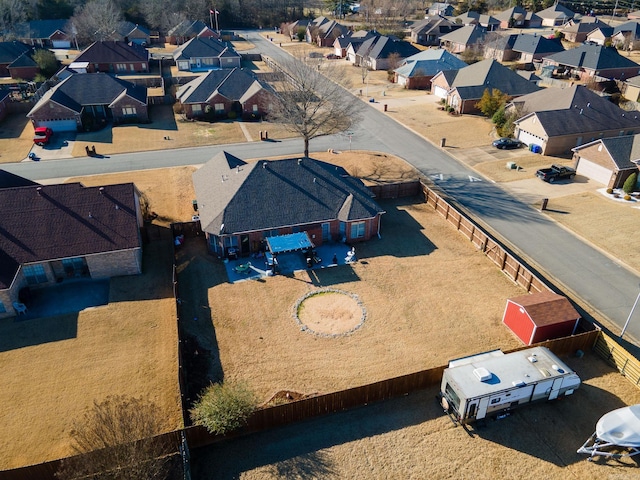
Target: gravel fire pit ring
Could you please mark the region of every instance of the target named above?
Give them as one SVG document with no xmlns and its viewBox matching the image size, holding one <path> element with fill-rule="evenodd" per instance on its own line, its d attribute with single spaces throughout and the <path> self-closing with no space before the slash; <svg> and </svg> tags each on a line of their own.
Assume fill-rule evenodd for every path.
<svg viewBox="0 0 640 480">
<path fill-rule="evenodd" d="M 293 316 L 301 330 L 323 337 L 332 338 L 351 334 L 362 326 L 366 318 L 366 309 L 357 295 L 349 292 L 330 288 L 309 291 L 297 301 L 293 310 Z"/>
</svg>

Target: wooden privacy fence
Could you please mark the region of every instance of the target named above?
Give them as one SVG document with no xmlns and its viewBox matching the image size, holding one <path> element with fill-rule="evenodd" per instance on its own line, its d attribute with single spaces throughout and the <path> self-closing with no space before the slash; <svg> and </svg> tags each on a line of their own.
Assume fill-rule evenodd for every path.
<svg viewBox="0 0 640 480">
<path fill-rule="evenodd" d="M 422 192 L 422 183 L 417 179 L 417 181 L 390 183 L 391 184 L 370 185 L 366 188 L 375 195 L 377 199 L 391 199 L 400 198 L 418 195 Z"/>
<path fill-rule="evenodd" d="M 430 206 L 469 240 L 479 250 L 484 254 L 517 284 L 530 293 L 550 290 L 549 286 L 516 258 L 472 220 L 449 203 L 440 195 L 423 183 L 422 186 L 426 203 Z"/>
<path fill-rule="evenodd" d="M 612 338 L 604 333 L 602 333 L 597 340 L 594 348 L 594 352 L 604 359 L 607 363 L 614 367 L 631 382 L 640 387 L 640 361 L 625 349 Z"/>
</svg>

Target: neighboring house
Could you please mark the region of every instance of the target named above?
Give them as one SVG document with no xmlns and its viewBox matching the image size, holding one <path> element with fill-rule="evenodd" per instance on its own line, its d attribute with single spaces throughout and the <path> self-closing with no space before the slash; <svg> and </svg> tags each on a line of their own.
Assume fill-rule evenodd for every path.
<svg viewBox="0 0 640 480">
<path fill-rule="evenodd" d="M 527 28 L 538 28 L 542 27 L 542 18 L 538 16 L 535 12 L 527 12 L 525 19 L 525 22 L 524 27 Z"/>
<path fill-rule="evenodd" d="M 68 20 L 64 19 L 53 19 L 49 20 L 34 20 L 27 22 L 16 24 L 13 29 L 16 40 L 35 46 L 46 48 L 63 49 L 67 49 L 71 47 L 71 36 L 67 33 L 68 25 Z"/>
<path fill-rule="evenodd" d="M 573 49 L 546 56 L 543 61 L 543 67 L 552 66 L 559 73 L 587 82 L 597 78 L 612 79 L 623 79 L 635 76 L 640 73 L 640 66 L 628 58 L 619 54 L 618 50 L 612 47 L 585 44 Z"/>
<path fill-rule="evenodd" d="M 478 21 L 478 25 L 482 26 L 488 31 L 494 31 L 500 28 L 500 21 L 494 17 L 489 15 L 484 15 L 484 14 L 479 17 Z"/>
<path fill-rule="evenodd" d="M 640 20 L 640 10 L 638 11 L 633 11 L 627 14 L 627 18 L 630 20 Z"/>
<path fill-rule="evenodd" d="M 120 41 L 96 41 L 80 53 L 73 62 L 77 63 L 84 62 L 88 63 L 87 71 L 90 73 L 102 72 L 116 74 L 127 74 L 148 73 L 149 69 L 149 52 L 142 45 L 130 44 Z"/>
<path fill-rule="evenodd" d="M 336 38 L 349 34 L 349 29 L 345 26 L 340 24 L 334 20 L 330 20 L 324 17 L 319 17 L 308 25 L 305 36 L 307 43 L 314 43 L 320 47 L 328 47 L 332 46 Z"/>
<path fill-rule="evenodd" d="M 298 30 L 303 29 L 306 33 L 306 30 L 311 20 L 307 19 L 302 19 L 295 21 L 285 25 L 283 29 L 283 33 L 288 33 L 291 40 L 298 40 Z"/>
<path fill-rule="evenodd" d="M 453 18 L 454 23 L 464 26 L 471 25 L 478 25 L 479 23 L 480 13 L 475 11 L 470 10 L 457 16 Z"/>
<path fill-rule="evenodd" d="M 86 187 L 79 183 L 0 188 L 0 293 L 0 318 L 16 315 L 12 304 L 19 301 L 20 291 L 24 288 L 40 288 L 59 283 L 69 278 L 82 277 L 94 279 L 141 273 L 142 257 L 142 242 L 140 230 L 143 224 L 138 191 L 133 183 L 97 187 Z"/>
<path fill-rule="evenodd" d="M 440 43 L 441 47 L 447 50 L 451 53 L 461 53 L 470 48 L 478 48 L 479 52 L 482 47 L 481 44 L 487 32 L 485 28 L 477 25 L 468 25 L 440 37 Z"/>
<path fill-rule="evenodd" d="M 514 52 L 519 53 L 519 61 L 522 63 L 531 63 L 535 61 L 539 61 L 546 56 L 556 53 L 564 51 L 564 48 L 560 39 L 556 38 L 551 39 L 535 34 L 519 34 L 513 47 Z"/>
<path fill-rule="evenodd" d="M 361 59 L 359 65 L 365 66 L 372 70 L 386 70 L 395 68 L 407 58 L 419 52 L 420 50 L 408 42 L 391 38 L 386 36 L 378 36 L 365 41 L 362 45 L 358 52 Z M 367 52 L 360 55 L 360 49 L 364 48 Z M 368 48 L 367 42 L 372 41 L 371 48 Z"/>
<path fill-rule="evenodd" d="M 564 39 L 569 42 L 580 43 L 586 41 L 588 34 L 597 29 L 609 27 L 610 26 L 594 17 L 583 17 L 579 22 L 572 20 L 565 24 L 561 30 L 564 35 Z"/>
<path fill-rule="evenodd" d="M 577 173 L 602 184 L 608 188 L 621 188 L 628 177 L 634 173 L 638 173 L 638 165 L 640 161 L 640 134 L 617 137 L 599 139 L 573 149 Z"/>
<path fill-rule="evenodd" d="M 219 68 L 239 68 L 241 65 L 241 57 L 232 47 L 217 39 L 209 37 L 207 38 L 196 37 L 188 41 L 174 50 L 173 56 L 179 71 L 204 71 Z"/>
<path fill-rule="evenodd" d="M 146 87 L 133 84 L 104 73 L 94 74 L 74 74 L 59 83 L 45 93 L 27 115 L 34 127 L 50 127 L 54 132 L 67 131 L 88 130 L 112 120 L 113 124 L 130 123 L 145 123 L 149 122 L 147 104 L 147 91 Z"/>
<path fill-rule="evenodd" d="M 462 27 L 462 25 L 457 25 L 448 19 L 438 15 L 430 16 L 415 24 L 411 29 L 410 34 L 411 42 L 414 43 L 426 46 L 439 46 L 441 36 L 449 33 L 457 29 Z"/>
<path fill-rule="evenodd" d="M 429 15 L 452 16 L 455 10 L 454 6 L 448 3 L 440 2 L 435 2 L 428 8 L 427 13 Z"/>
<path fill-rule="evenodd" d="M 604 27 L 600 26 L 602 27 L 598 27 L 589 33 L 586 38 L 586 42 L 604 46 L 613 39 L 611 39 L 614 31 L 614 27 Z"/>
<path fill-rule="evenodd" d="M 524 7 L 519 6 L 515 6 L 499 13 L 495 15 L 495 18 L 500 21 L 499 28 L 503 29 L 512 28 L 523 28 L 525 25 L 525 20 L 527 13 Z"/>
<path fill-rule="evenodd" d="M 490 94 L 496 89 L 514 98 L 538 91 L 539 87 L 493 59 L 488 59 L 468 66 L 454 72 L 444 71 L 435 75 L 432 80 L 432 91 L 435 95 L 445 99 L 448 105 L 452 106 L 457 113 L 479 113 L 476 105 L 487 89 Z"/>
<path fill-rule="evenodd" d="M 0 77 L 9 77 L 11 74 L 8 67 L 22 56 L 31 52 L 32 51 L 32 47 L 23 43 L 15 41 L 9 42 L 0 42 Z"/>
<path fill-rule="evenodd" d="M 408 89 L 429 89 L 431 86 L 431 79 L 438 73 L 444 70 L 458 70 L 467 66 L 467 64 L 447 51 L 442 49 L 430 49 L 418 53 L 409 57 L 405 60 L 404 64 L 395 70 L 395 82 Z"/>
<path fill-rule="evenodd" d="M 350 32 L 346 35 L 336 38 L 333 44 L 334 54 L 342 58 L 347 57 L 347 52 L 349 45 L 354 45 L 354 50 L 358 48 L 366 39 L 371 38 L 377 35 L 376 33 L 364 30 L 360 30 L 355 32 Z"/>
<path fill-rule="evenodd" d="M 127 21 L 122 21 L 118 26 L 112 36 L 112 40 L 123 41 L 127 43 L 131 42 L 143 46 L 148 46 L 150 43 L 150 32 L 146 27 Z"/>
<path fill-rule="evenodd" d="M 547 27 L 562 26 L 575 16 L 574 12 L 573 12 L 559 3 L 556 4 L 544 10 L 537 12 L 537 16 L 541 18 L 541 25 Z"/>
<path fill-rule="evenodd" d="M 622 87 L 622 95 L 628 100 L 634 102 L 640 102 L 640 75 L 638 75 L 633 77 L 626 79 Z"/>
<path fill-rule="evenodd" d="M 11 92 L 8 90 L 0 90 L 0 122 L 5 119 L 9 112 L 9 104 L 11 101 Z"/>
<path fill-rule="evenodd" d="M 37 48 L 33 48 L 29 51 L 21 55 L 6 68 L 13 79 L 28 80 L 33 80 L 40 71 L 40 68 L 32 56 L 39 47 Z"/>
<path fill-rule="evenodd" d="M 181 45 L 189 40 L 198 36 L 212 36 L 216 38 L 219 38 L 218 34 L 211 29 L 203 22 L 199 20 L 195 21 L 188 20 L 184 20 L 167 32 L 166 41 L 172 45 Z"/>
<path fill-rule="evenodd" d="M 176 97 L 184 109 L 187 118 L 200 118 L 210 113 L 216 116 L 227 115 L 234 111 L 238 118 L 257 119 L 268 113 L 269 105 L 273 104 L 273 95 L 269 87 L 257 80 L 253 74 L 245 70 L 235 68 L 212 70 L 204 74 L 182 86 L 177 90 Z"/>
<path fill-rule="evenodd" d="M 636 50 L 640 48 L 640 23 L 637 21 L 629 21 L 614 28 L 611 38 L 612 44 L 626 50 Z"/>
<path fill-rule="evenodd" d="M 264 160 L 248 163 L 226 152 L 221 152 L 192 174 L 201 226 L 206 236 L 209 249 L 220 257 L 225 257 L 231 247 L 244 256 L 260 251 L 266 237 L 306 231 L 314 244 L 318 246 L 326 242 L 343 240 L 349 243 L 368 240 L 379 234 L 381 215 L 385 212 L 374 200 L 371 193 L 359 179 L 349 176 L 343 168 L 306 157 L 270 161 Z"/>
<path fill-rule="evenodd" d="M 504 34 L 492 33 L 491 35 L 487 35 L 483 43 L 484 51 L 483 55 L 485 59 L 493 59 L 501 62 L 514 60 L 519 57 L 518 53 L 513 50 L 518 34 Z"/>
<path fill-rule="evenodd" d="M 640 132 L 640 112 L 626 112 L 608 100 L 580 85 L 575 85 L 564 89 L 551 87 L 516 99 L 507 107 L 508 111 L 515 107 L 526 114 L 516 121 L 515 137 L 528 145 L 534 144 L 542 147 L 542 153 L 548 155 L 567 154 L 573 148 L 600 138 L 613 137 L 624 135 L 632 135 Z"/>
</svg>

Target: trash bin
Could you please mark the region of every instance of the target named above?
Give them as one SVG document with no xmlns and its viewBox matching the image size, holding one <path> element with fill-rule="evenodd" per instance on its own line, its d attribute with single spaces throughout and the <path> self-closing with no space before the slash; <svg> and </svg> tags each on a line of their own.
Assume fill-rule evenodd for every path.
<svg viewBox="0 0 640 480">
<path fill-rule="evenodd" d="M 446 138 L 441 138 L 440 145 L 441 148 L 444 148 L 446 145 Z"/>
<path fill-rule="evenodd" d="M 384 104 L 384 112 L 387 112 L 387 104 Z"/>
</svg>

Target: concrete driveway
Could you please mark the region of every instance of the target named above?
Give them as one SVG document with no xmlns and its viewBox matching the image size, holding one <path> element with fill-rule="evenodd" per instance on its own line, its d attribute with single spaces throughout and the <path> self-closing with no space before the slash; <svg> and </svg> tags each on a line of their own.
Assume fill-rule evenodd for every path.
<svg viewBox="0 0 640 480">
<path fill-rule="evenodd" d="M 595 191 L 603 187 L 603 185 L 585 177 L 577 174 L 573 180 L 568 180 L 551 183 L 545 182 L 537 178 L 531 178 L 509 182 L 504 182 L 500 184 L 504 189 L 522 201 L 528 204 L 534 204 L 539 203 L 545 198 L 550 199 L 581 193 L 585 191 Z M 553 208 L 551 202 L 547 208 Z"/>
<path fill-rule="evenodd" d="M 34 153 L 39 160 L 48 160 L 68 158 L 72 158 L 73 147 L 76 136 L 76 132 L 62 132 L 53 134 L 48 144 L 42 147 L 34 144 L 29 153 Z M 33 161 L 28 158 L 23 161 Z"/>
</svg>

